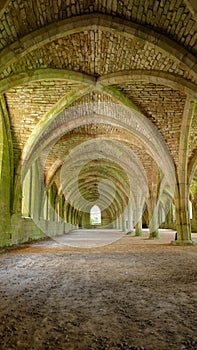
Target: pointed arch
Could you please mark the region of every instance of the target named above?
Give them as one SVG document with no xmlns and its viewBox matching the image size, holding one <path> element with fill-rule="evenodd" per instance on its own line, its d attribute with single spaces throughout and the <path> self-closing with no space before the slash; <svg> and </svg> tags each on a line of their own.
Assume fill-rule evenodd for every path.
<svg viewBox="0 0 197 350">
<path fill-rule="evenodd" d="M 90 224 L 93 225 L 100 225 L 101 223 L 101 211 L 99 206 L 95 205 L 93 205 L 93 206 L 90 210 Z"/>
</svg>

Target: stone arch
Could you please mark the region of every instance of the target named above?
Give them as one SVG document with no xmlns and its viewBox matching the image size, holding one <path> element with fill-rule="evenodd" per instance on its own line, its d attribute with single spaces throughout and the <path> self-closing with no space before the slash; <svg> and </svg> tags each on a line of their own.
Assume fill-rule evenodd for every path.
<svg viewBox="0 0 197 350">
<path fill-rule="evenodd" d="M 197 98 L 197 89 L 196 84 L 186 79 L 179 76 L 176 76 L 172 73 L 151 70 L 143 70 L 121 71 L 114 73 L 104 75 L 98 78 L 84 73 L 77 72 L 64 69 L 42 68 L 21 72 L 7 77 L 1 80 L 0 93 L 3 93 L 9 89 L 17 86 L 37 81 L 46 80 L 60 80 L 77 81 L 89 86 L 95 87 L 95 85 L 97 89 L 105 89 L 108 85 L 117 84 L 130 81 L 147 81 L 148 83 L 161 84 L 191 95 Z"/>
<path fill-rule="evenodd" d="M 76 81 L 84 84 L 85 85 L 92 86 L 94 87 L 96 83 L 96 78 L 87 74 L 68 70 L 64 69 L 48 68 L 40 68 L 42 69 L 37 69 L 21 72 L 20 73 L 9 76 L 1 80 L 0 93 L 4 93 L 7 90 L 11 88 L 33 82 L 44 80 L 59 80 Z"/>
<path fill-rule="evenodd" d="M 64 110 L 56 119 L 56 123 L 58 123 L 57 118 L 61 118 L 61 130 L 56 126 L 51 124 L 48 130 L 44 128 L 42 133 L 45 139 L 37 139 L 35 144 L 36 146 L 29 152 L 31 148 L 27 142 L 23 155 L 24 168 L 27 165 L 30 159 L 35 159 L 39 154 L 43 148 L 45 148 L 55 142 L 66 132 L 67 132 L 75 127 L 91 123 L 95 124 L 96 119 L 98 123 L 106 123 L 116 127 L 125 129 L 131 133 L 135 139 L 138 139 L 145 144 L 153 158 L 156 159 L 160 167 L 166 175 L 170 183 L 175 183 L 174 172 L 174 164 L 167 146 L 155 126 L 144 116 L 138 112 L 124 106 L 111 105 L 106 107 L 101 104 L 92 103 L 87 106 L 82 106 L 82 105 Z M 32 141 L 30 145 L 32 146 Z"/>
<path fill-rule="evenodd" d="M 6 66 L 15 62 L 20 57 L 22 57 L 36 48 L 39 48 L 43 45 L 61 37 L 63 34 L 67 35 L 90 29 L 96 26 L 106 30 L 111 30 L 116 31 L 125 35 L 138 37 L 141 40 L 145 40 L 147 41 L 169 55 L 169 51 L 173 57 L 184 66 L 190 69 L 194 76 L 197 74 L 196 57 L 190 53 L 184 48 L 172 40 L 157 32 L 155 32 L 151 29 L 145 28 L 142 25 L 133 23 L 119 18 L 101 14 L 90 14 L 86 15 L 83 15 L 59 21 L 39 29 L 32 33 L 26 35 L 17 42 L 15 42 L 1 51 L 0 56 L 0 60 L 1 70 L 3 70 Z"/>
<path fill-rule="evenodd" d="M 197 151 L 196 151 L 188 166 L 188 179 L 189 185 L 190 185 L 197 167 Z"/>
<path fill-rule="evenodd" d="M 101 210 L 98 205 L 94 205 L 90 210 L 90 224 L 93 225 L 100 225 L 101 223 Z"/>
<path fill-rule="evenodd" d="M 159 71 L 151 70 L 134 70 L 130 71 L 122 71 L 101 76 L 97 79 L 97 84 L 101 84 L 101 85 L 105 90 L 110 85 L 118 84 L 127 82 L 132 81 L 141 81 L 149 83 L 157 84 L 161 84 L 165 86 L 168 86 L 176 90 L 178 90 L 184 93 L 189 94 L 197 98 L 197 86 L 193 83 L 184 78 L 175 75 L 171 73 Z"/>
<path fill-rule="evenodd" d="M 70 168 L 70 163 L 75 169 L 75 165 L 79 164 L 87 159 L 94 159 L 94 157 L 104 157 L 113 161 L 134 174 L 134 176 L 137 182 L 139 181 L 145 185 L 147 184 L 146 174 L 144 169 L 141 163 L 136 156 L 132 150 L 127 147 L 127 145 L 123 144 L 121 139 L 119 138 L 116 140 L 115 138 L 111 138 L 109 134 L 101 139 L 97 136 L 92 142 L 96 145 L 96 149 L 93 147 L 93 154 L 91 154 L 91 150 L 84 149 L 84 146 L 79 144 L 79 153 L 75 148 L 74 152 L 72 149 L 69 159 L 68 165 Z M 62 154 L 62 158 L 57 160 L 57 165 L 53 164 L 51 175 L 51 179 L 58 168 L 60 168 L 65 161 L 65 154 Z M 71 164 L 71 155 L 73 158 L 73 152 L 76 158 Z M 46 180 L 46 184 L 50 183 L 50 178 Z M 88 145 L 88 140 L 84 143 Z M 111 144 L 111 148 L 109 147 Z M 100 152 L 102 153 L 100 156 Z M 145 186 L 144 189 L 145 192 Z"/>
<path fill-rule="evenodd" d="M 130 191 L 128 185 L 126 188 L 122 187 L 122 183 L 126 180 L 122 179 L 120 180 L 112 175 L 111 176 L 111 181 L 115 181 L 117 188 L 118 192 L 122 193 L 121 197 L 130 197 L 129 190 L 134 198 L 141 190 L 145 198 L 148 194 L 148 188 L 146 176 L 145 172 L 140 162 L 134 158 L 134 153 L 130 150 L 124 145 L 119 142 L 112 141 L 108 142 L 107 138 L 103 143 L 100 139 L 95 139 L 89 145 L 86 141 L 87 147 L 83 145 L 78 147 L 72 151 L 67 159 L 64 163 L 62 167 L 63 176 L 62 176 L 64 180 L 61 184 L 61 191 L 63 192 L 65 188 L 69 187 L 70 201 L 73 197 L 73 201 L 78 202 L 80 194 L 77 188 L 76 181 L 78 178 L 78 174 L 83 165 L 95 160 L 107 160 L 119 165 L 124 170 L 127 175 L 130 181 Z"/>
</svg>

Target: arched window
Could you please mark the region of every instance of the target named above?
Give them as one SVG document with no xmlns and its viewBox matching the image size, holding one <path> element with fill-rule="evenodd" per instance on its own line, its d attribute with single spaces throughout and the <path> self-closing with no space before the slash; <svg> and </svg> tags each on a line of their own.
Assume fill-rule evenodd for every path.
<svg viewBox="0 0 197 350">
<path fill-rule="evenodd" d="M 97 225 L 101 224 L 101 212 L 100 208 L 96 205 L 95 205 L 91 208 L 90 213 L 90 224 L 93 225 Z"/>
</svg>

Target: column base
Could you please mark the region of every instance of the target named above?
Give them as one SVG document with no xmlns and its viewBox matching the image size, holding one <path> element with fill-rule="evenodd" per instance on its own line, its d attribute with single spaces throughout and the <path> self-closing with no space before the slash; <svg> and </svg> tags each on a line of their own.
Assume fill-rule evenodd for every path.
<svg viewBox="0 0 197 350">
<path fill-rule="evenodd" d="M 157 230 L 155 231 L 154 231 L 149 234 L 149 238 L 150 240 L 153 239 L 159 239 L 159 231 Z"/>
<path fill-rule="evenodd" d="M 128 234 L 133 234 L 134 231 L 132 230 L 130 230 L 125 234 L 130 235 Z"/>
<path fill-rule="evenodd" d="M 176 240 L 171 242 L 173 244 L 171 245 L 178 246 L 192 246 L 197 244 L 193 241 L 191 240 Z"/>
<path fill-rule="evenodd" d="M 138 231 L 135 231 L 135 236 L 137 237 L 141 237 L 143 234 L 144 233 L 140 230 L 136 230 Z"/>
</svg>

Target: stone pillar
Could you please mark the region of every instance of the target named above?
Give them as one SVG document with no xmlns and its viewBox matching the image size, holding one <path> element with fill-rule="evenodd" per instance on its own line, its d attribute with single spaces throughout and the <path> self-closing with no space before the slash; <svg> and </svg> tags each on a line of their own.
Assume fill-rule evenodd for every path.
<svg viewBox="0 0 197 350">
<path fill-rule="evenodd" d="M 41 216 L 42 196 L 42 189 L 39 169 L 38 164 L 37 162 L 34 162 L 33 166 L 32 164 L 31 179 L 30 199 L 31 203 L 31 216 L 35 221 L 39 220 L 40 216 Z"/>
<path fill-rule="evenodd" d="M 125 232 L 126 232 L 126 220 L 125 213 L 123 213 L 122 216 L 122 231 Z"/>
<path fill-rule="evenodd" d="M 64 216 L 63 203 L 63 197 L 62 195 L 58 195 L 58 202 L 59 208 L 58 208 L 59 210 L 58 211 L 59 221 L 63 221 L 64 220 Z"/>
<path fill-rule="evenodd" d="M 142 236 L 142 215 L 136 224 L 135 227 L 135 236 Z"/>
<path fill-rule="evenodd" d="M 189 196 L 187 190 L 187 184 L 183 183 L 179 183 L 177 187 L 175 197 L 176 220 L 177 237 L 177 238 L 178 239 L 173 242 L 174 245 L 192 245 L 193 243 L 191 237 L 191 227 L 190 223 L 189 206 Z"/>
<path fill-rule="evenodd" d="M 149 197 L 147 201 L 148 216 L 149 226 L 149 239 L 159 238 L 159 233 L 158 229 L 159 227 L 158 218 L 158 214 L 159 190 L 161 184 L 161 180 L 160 175 L 157 164 L 152 160 L 151 172 L 149 175 Z"/>
<path fill-rule="evenodd" d="M 73 209 L 73 221 L 74 229 L 78 229 L 78 210 L 77 209 Z"/>
<path fill-rule="evenodd" d="M 48 200 L 49 206 L 49 221 L 54 221 L 55 216 L 54 213 L 54 203 L 55 205 L 54 198 L 53 188 L 52 185 L 48 191 L 49 201 Z"/>
<path fill-rule="evenodd" d="M 164 227 L 168 229 L 168 228 L 172 228 L 173 217 L 172 216 L 172 204 L 170 204 L 169 208 L 166 214 Z"/>
<path fill-rule="evenodd" d="M 71 204 L 68 206 L 68 216 L 69 230 L 71 231 L 73 229 L 74 219 L 73 215 L 74 209 Z"/>
<path fill-rule="evenodd" d="M 48 201 L 49 203 L 48 199 L 48 195 L 46 192 L 44 195 L 44 202 L 43 206 L 42 215 L 43 219 L 47 221 L 48 219 L 48 208 L 49 204 Z"/>
<path fill-rule="evenodd" d="M 159 225 L 161 225 L 165 223 L 165 212 L 163 206 L 160 205 L 158 209 L 158 215 Z"/>
<path fill-rule="evenodd" d="M 30 202 L 31 195 L 30 197 L 31 189 L 31 169 L 29 169 L 23 181 L 22 190 L 22 212 L 21 210 L 22 216 L 28 217 L 29 215 L 30 217 L 31 200 Z"/>
<path fill-rule="evenodd" d="M 188 173 L 188 166 L 189 144 L 189 138 L 188 136 L 190 131 L 192 118 L 194 114 L 195 102 L 188 97 L 185 104 L 181 130 L 180 136 L 180 140 L 179 155 L 178 164 L 176 168 L 176 177 L 175 198 L 174 198 L 176 214 L 176 219 L 177 239 L 172 244 L 179 245 L 192 245 L 193 243 L 191 237 L 191 229 L 189 211 L 189 196 Z"/>
<path fill-rule="evenodd" d="M 5 246 L 10 244 L 11 240 L 11 199 L 13 187 L 12 188 L 13 180 L 13 163 L 12 146 L 10 130 L 9 119 L 7 112 L 5 101 L 2 95 L 0 95 L 0 246 Z"/>
<path fill-rule="evenodd" d="M 64 220 L 67 224 L 68 222 L 68 211 L 69 205 L 65 200 L 64 205 Z"/>
<path fill-rule="evenodd" d="M 115 227 L 118 231 L 120 229 L 119 224 L 118 216 L 115 221 Z"/>
<path fill-rule="evenodd" d="M 145 205 L 145 198 L 142 194 L 141 196 L 138 196 L 136 200 L 136 206 L 134 214 L 135 232 L 135 236 L 142 236 L 143 232 L 142 231 L 142 219 L 143 209 Z"/>
<path fill-rule="evenodd" d="M 197 192 L 196 192 L 193 197 L 192 200 L 192 219 L 191 224 L 192 232 L 197 232 Z"/>
<path fill-rule="evenodd" d="M 131 203 L 129 201 L 128 210 L 128 233 L 133 233 L 133 212 Z"/>
<path fill-rule="evenodd" d="M 159 232 L 158 227 L 159 229 L 158 216 L 158 207 L 156 204 L 154 208 L 149 208 L 149 239 L 159 238 Z"/>
<path fill-rule="evenodd" d="M 116 227 L 117 223 L 115 219 L 113 222 L 112 220 L 112 225 L 113 229 L 114 229 L 118 228 Z"/>
<path fill-rule="evenodd" d="M 49 210 L 50 216 L 50 221 L 51 221 L 55 222 L 57 219 L 56 205 L 58 192 L 57 193 L 57 188 L 54 182 L 50 187 L 49 192 L 49 196 L 50 212 Z"/>
<path fill-rule="evenodd" d="M 117 219 L 118 230 L 122 230 L 122 218 L 120 215 Z"/>
<path fill-rule="evenodd" d="M 61 222 L 62 220 L 62 197 L 61 195 L 57 195 L 55 203 L 55 214 L 56 220 L 57 222 Z"/>
<path fill-rule="evenodd" d="M 159 227 L 158 218 L 158 214 L 157 195 L 157 181 L 155 178 L 155 181 L 149 189 L 149 194 L 150 192 L 149 198 L 147 203 L 149 222 L 149 239 L 159 238 L 159 233 L 158 229 Z"/>
</svg>

